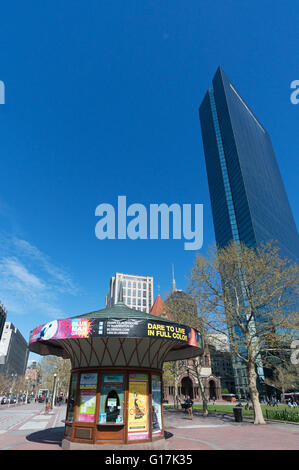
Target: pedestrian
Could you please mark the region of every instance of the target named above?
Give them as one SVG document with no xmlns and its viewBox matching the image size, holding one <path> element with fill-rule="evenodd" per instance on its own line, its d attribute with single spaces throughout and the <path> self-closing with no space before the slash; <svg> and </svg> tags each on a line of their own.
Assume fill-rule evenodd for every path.
<svg viewBox="0 0 299 470">
<path fill-rule="evenodd" d="M 187 412 L 188 407 L 187 402 L 187 396 L 185 396 L 184 404 L 183 402 L 181 405 L 184 410 L 184 414 L 188 413 Z"/>
<path fill-rule="evenodd" d="M 188 419 L 193 419 L 193 401 L 190 396 L 188 396 L 186 402 L 185 401 L 186 405 L 186 406 L 188 410 Z"/>
<path fill-rule="evenodd" d="M 47 397 L 46 400 L 45 414 L 49 414 L 49 413 L 51 409 L 51 402 L 47 400 L 49 399 Z"/>
</svg>

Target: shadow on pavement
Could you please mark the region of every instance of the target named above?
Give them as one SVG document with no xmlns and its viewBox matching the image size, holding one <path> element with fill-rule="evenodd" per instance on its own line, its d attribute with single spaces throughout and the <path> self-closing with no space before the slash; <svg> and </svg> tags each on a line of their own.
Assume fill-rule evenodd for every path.
<svg viewBox="0 0 299 470">
<path fill-rule="evenodd" d="M 48 444 L 57 445 L 61 446 L 61 443 L 63 439 L 64 433 L 64 427 L 55 427 L 57 428 L 52 428 L 46 429 L 42 431 L 35 432 L 26 436 L 26 440 L 37 443 Z"/>
<path fill-rule="evenodd" d="M 171 432 L 165 431 L 164 432 L 164 436 L 166 440 L 174 436 L 173 435 Z"/>
<path fill-rule="evenodd" d="M 61 445 L 64 435 L 64 427 L 55 427 L 57 428 L 52 428 L 46 429 L 42 431 L 35 432 L 26 436 L 26 440 L 30 442 L 32 442 L 44 444 L 57 445 L 61 447 Z M 164 436 L 166 440 L 171 438 L 174 435 L 170 432 L 166 431 L 164 431 Z"/>
</svg>

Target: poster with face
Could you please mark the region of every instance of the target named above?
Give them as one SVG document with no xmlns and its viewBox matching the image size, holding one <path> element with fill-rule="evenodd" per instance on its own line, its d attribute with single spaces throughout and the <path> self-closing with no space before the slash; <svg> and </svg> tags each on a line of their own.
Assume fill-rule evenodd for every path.
<svg viewBox="0 0 299 470">
<path fill-rule="evenodd" d="M 147 439 L 149 438 L 148 419 L 148 376 L 145 374 L 130 374 L 129 379 L 129 395 L 128 430 L 128 440 L 136 440 Z"/>
</svg>

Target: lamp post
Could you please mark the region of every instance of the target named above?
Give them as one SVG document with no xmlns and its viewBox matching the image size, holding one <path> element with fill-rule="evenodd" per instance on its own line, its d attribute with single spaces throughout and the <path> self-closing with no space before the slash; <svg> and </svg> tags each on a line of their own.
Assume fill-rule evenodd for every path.
<svg viewBox="0 0 299 470">
<path fill-rule="evenodd" d="M 53 388 L 52 396 L 51 409 L 53 409 L 55 397 L 56 389 L 56 384 L 57 374 L 55 373 L 54 372 Z"/>
</svg>

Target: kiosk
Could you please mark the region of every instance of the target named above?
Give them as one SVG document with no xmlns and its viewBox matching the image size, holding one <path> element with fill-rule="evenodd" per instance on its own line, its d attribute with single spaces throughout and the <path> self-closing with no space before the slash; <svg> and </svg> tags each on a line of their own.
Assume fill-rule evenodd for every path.
<svg viewBox="0 0 299 470">
<path fill-rule="evenodd" d="M 198 330 L 127 307 L 123 302 L 119 302 L 112 307 L 71 318 L 56 320 L 36 328 L 30 333 L 29 350 L 40 355 L 54 355 L 70 359 L 72 366 L 64 433 L 64 441 L 97 444 L 127 444 L 139 442 L 149 442 L 164 438 L 162 383 L 162 366 L 164 361 L 175 361 L 199 356 L 203 351 L 202 340 Z"/>
</svg>

